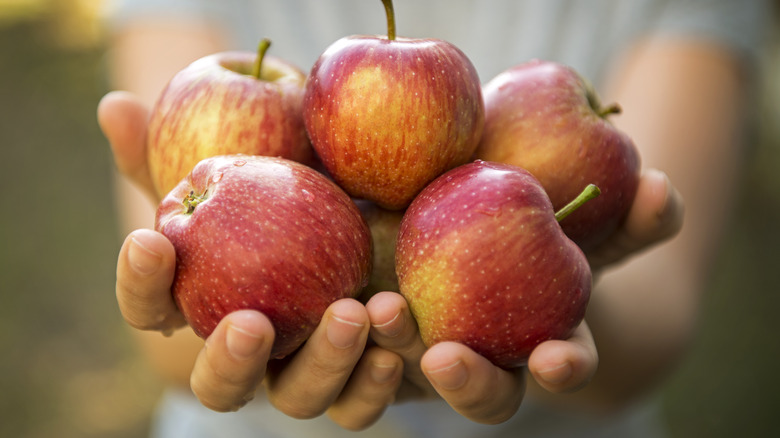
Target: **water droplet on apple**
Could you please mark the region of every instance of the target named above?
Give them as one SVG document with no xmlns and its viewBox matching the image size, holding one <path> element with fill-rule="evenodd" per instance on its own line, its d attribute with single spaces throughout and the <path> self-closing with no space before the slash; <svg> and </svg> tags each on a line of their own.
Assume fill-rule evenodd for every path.
<svg viewBox="0 0 780 438">
<path fill-rule="evenodd" d="M 218 172 L 213 175 L 211 180 L 213 183 L 217 183 L 222 179 L 223 175 L 223 173 L 222 172 Z"/>
<path fill-rule="evenodd" d="M 312 202 L 315 200 L 315 196 L 311 193 L 308 191 L 304 189 L 303 188 L 301 193 L 302 193 L 304 200 L 306 200 L 308 202 Z"/>
<path fill-rule="evenodd" d="M 248 162 L 245 160 L 238 160 L 234 161 L 233 165 L 237 167 L 241 167 L 243 166 Z"/>
</svg>

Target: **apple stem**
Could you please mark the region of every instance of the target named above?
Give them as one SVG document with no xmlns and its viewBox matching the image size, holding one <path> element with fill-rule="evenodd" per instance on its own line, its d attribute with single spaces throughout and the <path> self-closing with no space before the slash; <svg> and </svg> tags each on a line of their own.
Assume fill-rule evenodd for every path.
<svg viewBox="0 0 780 438">
<path fill-rule="evenodd" d="M 612 104 L 602 108 L 598 111 L 599 116 L 603 118 L 605 118 L 610 115 L 615 114 L 619 114 L 623 111 L 619 104 L 615 103 Z"/>
<path fill-rule="evenodd" d="M 257 56 L 256 61 L 253 68 L 252 75 L 254 77 L 257 79 L 261 79 L 261 74 L 262 64 L 266 53 L 271 44 L 271 40 L 267 38 L 263 38 L 260 42 L 258 46 Z"/>
<path fill-rule="evenodd" d="M 600 195 L 601 191 L 595 184 L 589 184 L 575 199 L 555 213 L 555 217 L 558 222 L 560 222 L 570 214 L 590 200 L 595 198 Z"/>
<path fill-rule="evenodd" d="M 392 0 L 382 0 L 386 12 L 387 20 L 388 34 L 387 32 L 388 39 L 392 41 L 396 39 L 395 18 L 394 14 L 394 10 Z"/>
<path fill-rule="evenodd" d="M 197 195 L 193 191 L 189 191 L 191 192 L 183 199 L 182 203 L 186 209 L 184 214 L 192 214 L 198 205 L 205 200 L 205 196 Z"/>
</svg>

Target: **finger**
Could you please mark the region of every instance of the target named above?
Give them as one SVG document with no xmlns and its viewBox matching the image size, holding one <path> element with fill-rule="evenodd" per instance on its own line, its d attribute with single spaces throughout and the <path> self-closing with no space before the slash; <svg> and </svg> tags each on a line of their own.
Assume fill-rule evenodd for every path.
<svg viewBox="0 0 780 438">
<path fill-rule="evenodd" d="M 391 352 L 377 347 L 373 347 L 365 352 L 344 389 L 332 406 L 327 411 L 328 416 L 337 424 L 346 429 L 355 431 L 365 429 L 381 417 L 387 406 L 395 402 L 395 395 L 402 381 L 403 375 L 403 362 L 399 356 Z"/>
<path fill-rule="evenodd" d="M 326 311 L 318 327 L 304 345 L 279 372 L 270 373 L 266 382 L 269 399 L 276 408 L 289 416 L 296 418 L 313 418 L 323 413 L 336 399 L 343 389 L 356 365 L 360 359 L 367 341 L 369 326 L 365 308 L 357 300 L 343 299 L 332 304 Z"/>
<path fill-rule="evenodd" d="M 408 398 L 417 398 L 435 395 L 434 391 L 420 367 L 420 360 L 427 348 L 421 340 L 417 326 L 406 301 L 400 294 L 392 292 L 380 292 L 372 297 L 365 306 L 371 323 L 370 336 L 377 346 L 395 353 L 400 356 L 404 364 L 404 377 L 408 383 L 399 394 L 399 402 Z"/>
<path fill-rule="evenodd" d="M 548 391 L 555 393 L 573 392 L 585 386 L 593 377 L 598 367 L 598 356 L 593 336 L 584 320 L 575 331 L 572 337 L 565 341 L 556 340 L 544 342 L 534 349 L 529 359 L 528 368 L 537 383 Z"/>
<path fill-rule="evenodd" d="M 622 259 L 631 254 L 661 242 L 677 234 L 681 228 L 684 214 L 684 204 L 681 196 L 671 183 L 665 173 L 655 169 L 648 169 L 642 174 L 634 201 L 623 226 L 603 244 L 596 250 L 588 254 L 589 261 L 594 270 Z"/>
<path fill-rule="evenodd" d="M 161 234 L 151 230 L 139 229 L 129 234 L 124 241 L 118 258 L 117 267 L 116 295 L 120 310 L 125 320 L 133 327 L 144 330 L 156 330 L 168 332 L 185 324 L 184 319 L 177 307 L 171 294 L 171 289 L 175 268 L 175 251 L 171 243 Z"/>
<path fill-rule="evenodd" d="M 193 392 L 204 406 L 219 412 L 236 411 L 253 398 L 257 387 L 265 374 L 266 366 L 274 339 L 274 329 L 269 319 L 259 312 L 250 310 L 240 310 L 232 313 L 223 318 L 207 340 L 195 362 L 191 376 L 190 385 Z"/>
<path fill-rule="evenodd" d="M 118 170 L 132 181 L 154 199 L 158 198 L 149 174 L 146 146 L 149 112 L 145 105 L 133 94 L 121 91 L 114 91 L 105 95 L 98 104 L 97 115 L 99 124 L 111 147 Z"/>
<path fill-rule="evenodd" d="M 462 344 L 451 342 L 442 342 L 431 347 L 422 358 L 421 364 L 423 370 L 441 397 L 445 399 L 455 411 L 475 422 L 490 424 L 498 424 L 511 418 L 518 410 L 524 397 L 525 381 L 523 369 L 506 370 L 496 367 L 489 361 Z"/>
</svg>

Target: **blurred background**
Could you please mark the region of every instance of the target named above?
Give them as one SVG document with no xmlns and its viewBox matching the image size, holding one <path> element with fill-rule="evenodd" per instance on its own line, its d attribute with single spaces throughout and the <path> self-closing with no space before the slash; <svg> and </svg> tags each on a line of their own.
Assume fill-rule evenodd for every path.
<svg viewBox="0 0 780 438">
<path fill-rule="evenodd" d="M 148 420 L 161 387 L 135 352 L 114 299 L 115 262 L 121 239 L 116 223 L 112 195 L 112 163 L 108 147 L 96 123 L 95 110 L 100 97 L 107 91 L 103 63 L 105 36 L 100 25 L 100 0 L 0 0 L 0 206 L 0 437 L 142 437 L 146 434 Z M 780 96 L 780 48 L 775 37 L 766 56 L 755 147 L 740 191 L 741 201 L 713 273 L 711 290 L 706 298 L 701 323 L 701 333 L 692 352 L 662 390 L 664 412 L 674 437 L 780 436 L 776 412 L 780 404 L 780 342 L 777 322 L 780 315 Z"/>
</svg>

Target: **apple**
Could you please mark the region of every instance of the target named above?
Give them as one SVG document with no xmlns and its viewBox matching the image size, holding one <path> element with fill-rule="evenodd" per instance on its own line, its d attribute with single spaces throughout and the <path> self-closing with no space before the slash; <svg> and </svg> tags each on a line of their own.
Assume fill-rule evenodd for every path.
<svg viewBox="0 0 780 438">
<path fill-rule="evenodd" d="M 502 72 L 483 87 L 486 111 L 485 131 L 475 155 L 478 159 L 508 163 L 528 170 L 539 180 L 551 199 L 555 209 L 559 209 L 577 195 L 589 182 L 597 185 L 602 192 L 601 196 L 581 208 L 560 224 L 565 232 L 587 252 L 600 245 L 624 220 L 632 203 L 638 186 L 640 167 L 639 153 L 631 139 L 608 120 L 608 116 L 620 112 L 618 105 L 602 106 L 593 87 L 574 69 L 562 64 L 539 60 L 533 60 Z"/>
<path fill-rule="evenodd" d="M 369 279 L 371 264 L 371 239 L 369 230 L 359 211 L 347 194 L 322 174 L 304 165 L 283 158 L 259 156 L 229 155 L 206 158 L 159 203 L 154 226 L 173 243 L 176 253 L 176 269 L 171 293 L 185 318 L 197 335 L 206 339 L 225 314 L 241 309 L 255 309 L 269 317 L 277 332 L 271 355 L 276 358 L 287 356 L 307 339 L 319 322 L 326 308 L 335 300 L 357 296 Z"/>
<path fill-rule="evenodd" d="M 484 106 L 481 93 L 481 84 L 474 66 L 463 52 L 451 43 L 436 39 L 417 39 L 396 37 L 393 8 L 391 0 L 383 0 L 387 14 L 388 36 L 352 35 L 336 41 L 325 50 L 312 67 L 306 82 L 303 108 L 305 125 L 315 151 L 334 180 L 352 196 L 370 200 L 387 209 L 403 209 L 424 186 L 442 173 L 469 160 L 477 146 L 484 126 Z"/>
<path fill-rule="evenodd" d="M 442 341 L 454 341 L 464 344 L 501 367 L 509 369 L 525 365 L 531 352 L 539 343 L 553 339 L 567 339 L 583 319 L 591 291 L 592 275 L 584 253 L 561 229 L 548 196 L 539 181 L 523 169 L 509 165 L 478 160 L 449 171 L 429 184 L 410 205 L 401 222 L 397 245 L 396 262 L 400 290 L 417 322 L 423 342 L 429 347 Z M 560 214 L 561 218 L 598 193 L 596 186 L 590 187 Z"/>
<path fill-rule="evenodd" d="M 404 211 L 400 210 L 387 210 L 370 201 L 362 200 L 355 200 L 357 205 L 370 230 L 372 238 L 372 258 L 373 262 L 371 275 L 368 284 L 361 293 L 360 300 L 367 301 L 375 294 L 382 291 L 399 291 L 397 275 L 395 269 L 395 255 L 398 232 Z"/>
<path fill-rule="evenodd" d="M 264 55 L 270 43 L 267 39 L 262 41 L 257 53 L 238 51 L 220 52 L 200 58 L 177 73 L 164 88 L 151 113 L 148 132 L 148 159 L 151 176 L 159 197 L 168 193 L 202 159 L 216 155 L 237 154 L 277 156 L 313 165 L 314 154 L 305 131 L 302 116 L 303 88 L 306 76 L 299 68 L 282 59 Z"/>
</svg>

